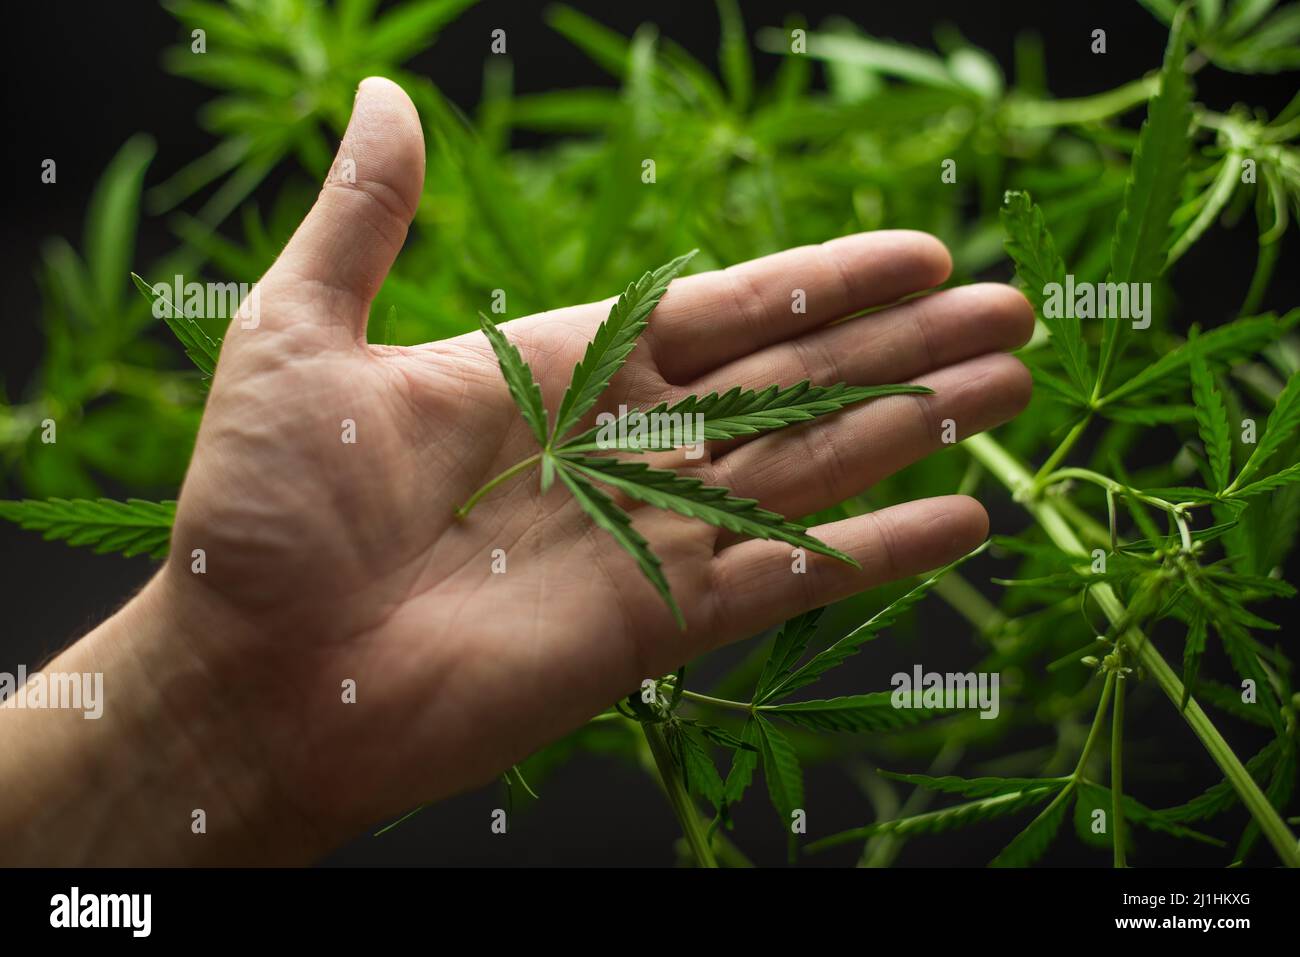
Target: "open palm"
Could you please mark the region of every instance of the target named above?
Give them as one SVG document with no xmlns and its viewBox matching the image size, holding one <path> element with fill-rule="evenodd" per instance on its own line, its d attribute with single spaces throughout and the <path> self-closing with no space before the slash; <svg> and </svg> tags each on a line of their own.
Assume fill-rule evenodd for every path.
<svg viewBox="0 0 1300 957">
<path fill-rule="evenodd" d="M 639 686 L 718 645 L 753 634 L 793 614 L 949 561 L 982 541 L 988 521 L 976 501 L 958 496 L 918 501 L 815 529 L 812 534 L 857 559 L 860 569 L 812 554 L 805 574 L 792 574 L 790 545 L 732 539 L 703 523 L 647 508 L 631 510 L 637 527 L 660 557 L 688 626 L 684 632 L 631 559 L 559 487 L 541 495 L 534 472 L 503 483 L 460 522 L 452 512 L 491 476 L 538 451 L 481 333 L 410 348 L 366 345 L 368 306 L 397 254 L 422 190 L 425 150 L 415 109 L 397 86 L 373 78 L 363 83 L 339 156 L 355 161 L 356 183 L 332 181 L 260 287 L 258 325 L 230 328 L 179 507 L 166 576 L 223 627 L 190 636 L 197 656 L 216 674 L 233 675 L 253 759 L 322 832 L 344 836 L 385 816 L 484 781 Z M 947 418 L 962 437 L 1012 418 L 1029 398 L 1027 371 L 1003 352 L 1024 343 L 1032 328 L 1031 309 L 1016 291 L 993 284 L 946 290 L 842 322 L 838 320 L 935 286 L 946 278 L 950 261 L 940 242 L 917 232 L 881 232 L 847 237 L 674 282 L 598 409 L 641 405 L 741 385 L 918 382 L 935 394 L 878 399 L 811 424 L 712 449 L 685 470 L 795 517 L 829 507 L 939 447 Z M 612 299 L 517 320 L 501 327 L 531 365 L 552 410 Z M 806 312 L 790 308 L 795 288 L 806 295 Z M 342 687 L 356 682 L 356 703 L 344 703 Z"/>
</svg>

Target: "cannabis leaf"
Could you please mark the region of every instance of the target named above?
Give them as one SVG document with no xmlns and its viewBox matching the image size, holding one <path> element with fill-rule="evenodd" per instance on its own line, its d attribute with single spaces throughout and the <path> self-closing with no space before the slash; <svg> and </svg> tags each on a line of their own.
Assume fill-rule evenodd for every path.
<svg viewBox="0 0 1300 957">
<path fill-rule="evenodd" d="M 540 387 L 533 377 L 530 367 L 522 358 L 517 348 L 511 344 L 493 322 L 479 312 L 480 327 L 493 349 L 510 393 L 539 444 L 546 445 L 548 432 L 547 413 L 543 403 Z"/>
<path fill-rule="evenodd" d="M 1007 191 L 1000 215 L 1005 235 L 1005 249 L 1016 265 L 1016 270 L 1035 312 L 1049 331 L 1051 344 L 1075 388 L 1072 394 L 1077 401 L 1086 401 L 1093 384 L 1086 343 L 1083 338 L 1079 318 L 1048 317 L 1044 311 L 1045 289 L 1051 283 L 1063 288 L 1066 282 L 1066 267 L 1045 224 L 1041 210 L 1032 201 L 1028 193 L 1017 191 Z"/>
<path fill-rule="evenodd" d="M 1043 855 L 1054 840 L 1067 811 L 1068 803 L 1064 798 L 1072 789 L 1068 788 L 1058 794 L 1054 800 L 989 863 L 993 867 L 1024 867 L 1033 863 Z"/>
<path fill-rule="evenodd" d="M 74 546 L 91 546 L 96 553 L 119 552 L 125 556 L 147 554 L 156 558 L 166 556 L 175 512 L 175 501 L 151 502 L 135 499 L 117 501 L 104 498 L 95 500 L 50 498 L 45 500 L 0 501 L 0 517 L 19 524 L 22 528 L 42 532 L 45 540 L 63 540 Z"/>
<path fill-rule="evenodd" d="M 1106 404 L 1156 391 L 1157 387 L 1170 385 L 1171 377 L 1189 367 L 1193 355 L 1199 355 L 1207 361 L 1232 362 L 1255 354 L 1300 322 L 1300 309 L 1293 309 L 1281 318 L 1271 314 L 1241 319 L 1197 336 L 1177 348 L 1165 353 L 1111 390 L 1101 401 Z"/>
<path fill-rule="evenodd" d="M 803 778 L 797 755 L 788 738 L 769 722 L 758 714 L 754 718 L 765 778 L 771 800 L 786 826 L 790 825 L 793 813 L 804 806 Z"/>
<path fill-rule="evenodd" d="M 912 589 L 882 609 L 861 625 L 813 657 L 799 669 L 782 673 L 762 695 L 755 695 L 754 704 L 763 704 L 784 697 L 801 688 L 816 681 L 825 673 L 857 653 L 862 644 L 872 639 L 918 602 L 949 572 L 971 558 L 981 553 L 989 546 L 985 543 L 966 555 L 932 573 Z"/>
<path fill-rule="evenodd" d="M 1192 615 L 1184 645 L 1183 693 L 1180 708 L 1185 709 L 1198 675 L 1201 660 L 1205 650 L 1208 630 L 1204 614 L 1198 608 Z"/>
<path fill-rule="evenodd" d="M 689 517 L 697 518 L 724 529 L 754 538 L 783 541 L 857 566 L 852 558 L 806 534 L 803 528 L 788 522 L 778 514 L 758 507 L 756 500 L 733 497 L 723 488 L 704 485 L 700 479 L 678 475 L 672 471 L 652 468 L 642 462 L 628 462 L 605 457 L 583 456 L 564 456 L 556 461 L 563 471 L 610 485 L 633 499 Z"/>
<path fill-rule="evenodd" d="M 685 620 L 672 594 L 658 558 L 650 549 L 647 542 L 632 526 L 630 516 L 600 490 L 577 478 L 569 470 L 560 470 L 560 477 L 583 510 L 602 528 L 611 534 L 620 545 L 631 554 L 645 576 L 659 592 L 671 610 L 679 628 L 685 628 Z"/>
<path fill-rule="evenodd" d="M 683 782 L 688 789 L 719 809 L 724 804 L 724 785 L 700 732 L 686 723 L 674 721 L 665 729 L 665 737 L 671 753 L 682 773 Z"/>
<path fill-rule="evenodd" d="M 702 415 L 704 422 L 704 439 L 712 441 L 755 435 L 813 419 L 869 399 L 906 394 L 933 394 L 927 387 L 909 385 L 853 386 L 842 383 L 826 387 L 814 386 L 806 380 L 784 389 L 774 385 L 759 391 L 736 388 L 723 394 L 711 393 L 702 397 L 690 396 L 674 404 L 662 403 L 646 411 L 631 410 L 610 423 L 592 428 L 565 443 L 561 451 L 574 452 L 597 450 L 663 451 L 682 446 L 670 433 L 666 437 L 659 434 L 637 442 L 633 422 L 656 416 L 662 417 L 662 421 L 677 421 L 676 417 Z"/>
<path fill-rule="evenodd" d="M 1300 427 L 1300 371 L 1290 376 L 1286 385 L 1278 396 L 1265 425 L 1264 432 L 1251 455 L 1228 489 L 1228 493 L 1242 494 L 1241 484 L 1258 472 L 1273 454 L 1279 450 Z"/>
<path fill-rule="evenodd" d="M 1231 462 L 1231 446 L 1230 429 L 1226 408 L 1203 355 L 1194 352 L 1190 363 L 1192 390 L 1199 432 L 1205 448 L 1215 489 L 1221 492 L 1228 484 Z"/>
<path fill-rule="evenodd" d="M 814 730 L 838 732 L 860 732 L 894 730 L 923 720 L 935 714 L 937 709 L 921 708 L 901 708 L 894 705 L 891 692 L 876 692 L 866 694 L 763 706 L 759 707 L 760 714 L 779 717 L 793 724 Z"/>
<path fill-rule="evenodd" d="M 990 797 L 1014 793 L 1044 789 L 1051 791 L 1059 790 L 1071 780 L 1067 777 L 1044 778 L 996 777 L 963 778 L 951 775 L 936 777 L 924 774 L 907 774 L 880 770 L 880 774 L 884 777 L 942 793 L 956 794 L 973 798 Z"/>
<path fill-rule="evenodd" d="M 220 351 L 220 340 L 213 340 L 193 318 L 184 314 L 182 309 L 172 303 L 166 294 L 157 291 L 133 271 L 130 276 L 139 291 L 157 310 L 159 302 L 164 305 L 162 317 L 180 342 L 186 354 L 202 374 L 205 384 L 214 374 Z"/>
<path fill-rule="evenodd" d="M 629 286 L 619 298 L 589 344 L 583 358 L 573 370 L 571 382 L 562 399 L 556 414 L 555 430 L 549 439 L 552 445 L 576 425 L 595 403 L 614 375 L 627 359 L 648 323 L 650 315 L 666 291 L 671 280 L 679 274 L 696 254 L 695 249 L 642 276 Z"/>
<path fill-rule="evenodd" d="M 827 848 L 884 834 L 910 835 L 941 832 L 973 823 L 1007 815 L 1039 804 L 1061 791 L 1062 785 L 1058 783 L 1039 787 L 1035 786 L 1011 790 L 977 800 L 926 813 L 876 823 L 842 832 L 810 843 L 807 848 L 811 854 Z"/>
<path fill-rule="evenodd" d="M 1159 91 L 1150 101 L 1147 117 L 1140 130 L 1110 251 L 1110 282 L 1155 282 L 1164 270 L 1172 234 L 1171 219 L 1178 206 L 1184 170 L 1190 152 L 1190 83 L 1183 68 L 1186 50 L 1186 17 L 1181 15 L 1175 21 L 1162 66 Z M 1107 376 L 1122 354 L 1129 327 L 1126 320 L 1114 318 L 1105 321 L 1095 392 L 1099 394 L 1106 385 Z"/>
<path fill-rule="evenodd" d="M 627 359 L 669 284 L 695 255 L 694 250 L 640 277 L 619 297 L 578 362 L 550 430 L 540 388 L 518 350 L 488 318 L 480 314 L 480 325 L 496 356 L 511 395 L 542 449 L 491 479 L 454 512 L 462 520 L 485 494 L 502 482 L 536 464 L 540 464 L 542 491 L 548 490 L 556 474 L 586 513 L 630 554 L 670 608 L 679 627 L 686 628 L 659 561 L 633 526 L 630 516 L 592 482 L 608 485 L 630 498 L 753 538 L 781 541 L 857 566 L 856 560 L 808 535 L 805 529 L 747 499 L 732 496 L 729 491 L 674 472 L 587 453 L 614 450 L 642 452 L 678 447 L 683 431 L 669 426 L 670 438 L 656 442 L 605 441 L 602 425 L 565 442 L 565 437 L 591 409 Z M 690 396 L 670 406 L 663 402 L 651 412 L 706 418 L 704 433 L 693 441 L 724 439 L 758 434 L 838 411 L 848 405 L 887 395 L 930 393 L 919 386 L 853 387 L 843 384 L 822 387 L 803 382 L 785 389 L 774 385 L 758 391 L 737 389 L 704 397 Z M 614 423 L 623 426 L 638 412 L 631 412 Z"/>
<path fill-rule="evenodd" d="M 803 655 L 808 643 L 815 631 L 824 609 L 815 609 L 788 620 L 780 629 L 755 687 L 753 701 L 762 701 L 775 681 L 789 672 Z"/>
</svg>

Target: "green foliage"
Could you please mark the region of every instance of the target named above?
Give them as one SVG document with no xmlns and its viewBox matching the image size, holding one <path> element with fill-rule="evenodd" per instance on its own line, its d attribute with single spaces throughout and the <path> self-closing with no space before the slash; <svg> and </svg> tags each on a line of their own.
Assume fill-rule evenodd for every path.
<svg viewBox="0 0 1300 957">
<path fill-rule="evenodd" d="M 587 415 L 629 356 L 670 282 L 694 256 L 693 251 L 643 275 L 618 298 L 575 368 L 556 416 L 555 429 L 547 436 L 547 417 L 538 385 L 516 348 L 480 313 L 480 326 L 492 345 L 510 393 L 543 449 L 523 465 L 540 462 L 543 491 L 547 490 L 556 471 L 582 508 L 627 551 L 664 599 L 681 629 L 687 626 L 657 559 L 626 513 L 613 500 L 590 484 L 594 481 L 612 487 L 632 499 L 753 538 L 782 541 L 857 566 L 856 560 L 822 543 L 780 515 L 759 507 L 755 500 L 733 497 L 726 489 L 707 486 L 698 479 L 639 463 L 583 454 L 578 448 L 645 452 L 681 443 L 634 445 L 619 442 L 606 447 L 590 432 L 567 444 L 564 437 Z M 882 395 L 930 391 L 919 387 L 892 386 L 852 389 L 842 384 L 811 393 L 804 384 L 787 390 L 774 386 L 755 392 L 730 391 L 724 396 L 689 397 L 675 407 L 694 409 L 723 408 L 734 412 L 740 400 L 741 416 L 725 422 L 717 436 L 755 434 L 838 411 L 846 405 Z M 514 465 L 483 486 L 455 514 L 463 520 L 484 493 L 521 470 Z"/>
<path fill-rule="evenodd" d="M 879 787 L 914 792 L 868 825 L 809 842 L 807 850 L 887 839 L 891 859 L 914 838 L 1014 815 L 1024 827 L 994 862 L 1021 866 L 1046 859 L 1067 815 L 1090 847 L 1141 863 L 1148 842 L 1226 840 L 1225 863 L 1300 863 L 1293 832 L 1298 720 L 1286 613 L 1300 521 L 1300 310 L 1275 301 L 1274 278 L 1300 204 L 1300 96 L 1273 116 L 1254 105 L 1216 101 L 1219 76 L 1198 84 L 1207 102 L 1193 102 L 1192 76 L 1299 69 L 1300 3 L 1142 1 L 1172 30 L 1160 70 L 1094 95 L 1060 100 L 1048 93 L 1041 45 L 1021 36 L 1014 75 L 948 28 L 930 50 L 869 35 L 848 21 L 745 23 L 740 3 L 718 0 L 718 69 L 700 62 L 649 23 L 628 38 L 561 4 L 539 18 L 612 78 L 612 86 L 515 93 L 506 57 L 489 58 L 479 108 L 468 115 L 401 65 L 429 49 L 467 0 L 167 1 L 179 28 L 166 68 L 215 91 L 198 118 L 218 145 L 146 192 L 153 142 L 132 136 L 108 165 L 90 198 L 81 245 L 49 239 L 36 266 L 45 349 L 36 374 L 0 393 L 0 455 L 6 466 L 2 517 L 52 538 L 110 553 L 165 554 L 174 505 L 97 499 L 102 493 L 173 496 L 185 469 L 223 330 L 162 304 L 138 275 L 253 281 L 274 261 L 326 175 L 360 78 L 377 72 L 401 83 L 419 107 L 429 150 L 424 201 L 403 253 L 375 301 L 375 339 L 412 344 L 482 329 L 532 436 L 543 487 L 558 482 L 627 553 L 681 620 L 659 560 L 607 489 L 741 533 L 830 553 L 797 522 L 627 455 L 681 444 L 605 442 L 587 421 L 673 278 L 688 265 L 702 271 L 861 230 L 904 227 L 934 232 L 953 252 L 955 282 L 1014 272 L 1033 305 L 1040 330 L 1019 354 L 1035 376 L 1035 402 L 1015 423 L 920 462 L 814 520 L 843 518 L 925 495 L 975 491 L 993 506 L 1025 507 L 1029 525 L 978 559 L 793 618 L 702 695 L 681 674 L 665 677 L 654 705 L 632 700 L 526 762 L 531 781 L 580 751 L 639 759 L 637 724 L 662 728 L 670 774 L 688 796 L 676 805 L 698 861 L 725 847 L 735 808 L 761 772 L 784 839 L 805 799 L 802 768 L 867 759 L 924 772 L 878 776 Z M 1006 679 L 999 721 L 944 710 L 900 709 L 853 665 L 869 641 L 901 647 L 941 600 L 970 624 L 944 634 Z M 507 286 L 511 318 L 625 289 L 586 352 L 552 420 L 509 331 L 480 318 L 493 290 Z M 643 413 L 703 414 L 707 441 L 760 435 L 915 387 L 806 383 L 688 397 Z M 1122 766 L 1115 740 L 1159 748 L 1164 703 L 1198 737 L 1223 779 L 1181 805 L 1153 811 L 1139 800 L 1155 775 L 1131 757 L 1117 802 L 1097 770 Z M 1240 278 L 1241 308 L 1208 315 L 1192 290 L 1183 256 L 1253 213 L 1259 245 L 1254 275 Z M 1151 327 L 1045 315 L 1046 286 L 1066 278 L 1153 283 Z M 136 263 L 142 193 L 147 211 L 168 211 L 176 251 L 156 261 Z M 1112 716 L 1111 755 L 1100 742 L 1118 675 L 1142 724 Z M 1093 835 L 1085 812 L 1119 804 L 1127 838 Z M 804 701 L 790 698 L 832 673 L 850 685 Z M 692 824 L 695 799 L 717 817 L 707 835 Z M 951 158 L 959 180 L 939 187 L 936 172 Z M 639 180 L 645 156 L 658 163 L 653 188 Z M 793 28 L 807 30 L 807 55 L 791 52 Z M 191 53 L 193 29 L 206 31 L 207 53 Z M 530 790 L 518 768 L 506 777 L 512 792 Z M 58 421 L 58 442 L 40 440 L 45 421 Z"/>
<path fill-rule="evenodd" d="M 167 553 L 176 502 L 153 503 L 135 499 L 116 501 L 101 498 L 97 500 L 69 500 L 52 498 L 44 500 L 0 501 L 0 516 L 29 530 L 40 531 L 46 540 L 61 540 L 70 545 L 92 547 L 96 553 L 116 552 L 128 557 L 143 554 L 159 558 Z"/>
</svg>

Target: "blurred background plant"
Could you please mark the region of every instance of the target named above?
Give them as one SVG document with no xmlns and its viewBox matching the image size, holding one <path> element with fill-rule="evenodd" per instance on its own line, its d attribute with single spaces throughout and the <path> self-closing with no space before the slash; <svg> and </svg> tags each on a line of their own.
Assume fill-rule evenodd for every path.
<svg viewBox="0 0 1300 957">
<path fill-rule="evenodd" d="M 267 268 L 310 204 L 347 119 L 356 82 L 375 72 L 400 81 L 419 106 L 429 151 L 425 193 L 408 243 L 377 300 L 374 339 L 413 343 L 469 332 L 500 288 L 509 318 L 608 295 L 652 264 L 699 246 L 695 269 L 710 269 L 855 231 L 902 227 L 932 231 L 953 250 L 953 284 L 1010 275 L 1001 213 L 1008 190 L 1027 190 L 1055 253 L 1080 281 L 1101 281 L 1114 271 L 1113 239 L 1135 161 L 1139 124 L 1161 82 L 1158 58 L 1124 84 L 1068 99 L 1049 93 L 1043 39 L 1028 30 L 1015 37 L 1012 70 L 946 23 L 936 28 L 932 50 L 872 36 L 847 18 L 746 22 L 736 0 L 717 0 L 717 64 L 703 62 L 649 22 L 627 36 L 570 6 L 549 5 L 538 19 L 611 77 L 614 84 L 516 93 L 508 35 L 504 54 L 484 52 L 480 96 L 472 114 L 457 107 L 430 78 L 408 68 L 474 0 L 338 0 L 165 0 L 179 40 L 162 58 L 167 70 L 214 91 L 197 118 L 216 145 L 146 191 L 154 143 L 142 134 L 128 140 L 104 172 L 87 210 L 80 250 L 60 237 L 46 242 L 39 265 L 43 356 L 21 395 L 0 392 L 0 443 L 7 497 L 173 496 L 187 462 L 205 393 L 177 344 L 151 332 L 150 305 L 130 288 L 132 268 L 153 283 L 200 270 L 207 279 L 252 282 Z M 1176 203 L 1158 238 L 1172 267 L 1211 229 L 1255 222 L 1254 273 L 1218 276 L 1239 305 L 1210 317 L 1183 296 L 1178 274 L 1159 279 L 1152 327 L 1115 354 L 1105 401 L 1095 401 L 1043 323 L 1023 355 L 1038 385 L 1031 411 L 998 432 L 998 450 L 1052 472 L 1067 459 L 1135 490 L 1198 485 L 1209 467 L 1187 346 L 1194 326 L 1231 322 L 1200 354 L 1233 422 L 1254 414 L 1262 423 L 1300 365 L 1297 314 L 1266 313 L 1292 216 L 1300 216 L 1300 95 L 1273 113 L 1231 100 L 1192 106 L 1188 164 L 1171 182 Z M 1097 685 L 1082 666 L 1043 668 L 1106 631 L 1084 584 L 1059 566 L 1063 547 L 1032 526 L 932 587 L 968 624 L 967 666 L 1001 671 L 1007 703 L 998 722 L 955 716 L 869 736 L 830 737 L 797 727 L 790 736 L 804 764 L 835 763 L 853 775 L 880 820 L 922 812 L 929 792 L 874 773 L 876 764 L 1004 775 L 1066 775 L 1089 728 Z M 1185 73 L 1271 74 L 1300 67 L 1300 3 L 1218 0 L 1189 6 Z M 1217 546 L 1263 598 L 1290 555 L 1300 520 L 1300 486 L 1281 484 L 1243 509 L 1215 500 Z M 842 515 L 957 489 L 1010 503 L 988 458 L 961 444 L 923 461 L 828 514 Z M 1089 544 L 1165 540 L 1139 501 L 1080 478 L 1040 487 Z M 1295 776 L 1295 715 L 1286 656 L 1245 638 L 1279 709 L 1253 739 L 1271 755 L 1252 766 L 1276 807 L 1290 802 Z M 628 721 L 604 719 L 528 761 L 515 775 L 535 785 L 576 749 L 615 753 L 647 767 L 652 756 Z M 712 696 L 727 699 L 754 685 L 771 647 L 767 641 L 700 666 Z M 829 609 L 817 624 L 812 647 L 852 630 L 916 583 L 871 592 Z M 1208 655 L 1198 696 L 1251 723 L 1226 684 L 1237 662 Z M 175 250 L 149 263 L 135 261 L 140 208 L 168 218 Z M 900 832 L 858 834 L 862 863 L 889 864 L 904 848 Z M 1295 436 L 1275 447 L 1265 476 L 1297 461 Z M 1167 0 L 1142 0 L 1156 18 L 1172 26 L 1179 8 Z M 1183 634 L 1196 627 L 1173 601 L 1159 613 Z M 1076 332 L 1088 353 L 1104 350 L 1101 323 Z M 1038 584 L 1002 589 L 986 584 L 997 571 Z M 1253 449 L 1233 439 L 1231 464 L 1245 466 Z M 1180 349 L 1184 359 L 1156 376 L 1144 372 Z M 1130 519 L 1102 521 L 1119 499 Z M 47 421 L 59 428 L 57 444 L 40 441 Z M 1234 861 L 1252 852 L 1255 837 L 1237 844 Z M 910 613 L 892 631 L 907 641 Z"/>
</svg>

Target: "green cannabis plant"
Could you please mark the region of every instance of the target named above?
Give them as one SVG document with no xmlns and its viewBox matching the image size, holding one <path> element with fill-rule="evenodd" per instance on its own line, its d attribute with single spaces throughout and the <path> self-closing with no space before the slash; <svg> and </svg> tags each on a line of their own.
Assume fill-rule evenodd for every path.
<svg viewBox="0 0 1300 957">
<path fill-rule="evenodd" d="M 1169 30 L 1163 60 L 1147 74 L 1088 96 L 1060 100 L 1046 90 L 1043 40 L 1019 36 L 1014 76 L 948 26 L 931 51 L 868 35 L 849 21 L 745 25 L 737 0 L 717 0 L 721 39 L 716 72 L 648 23 L 626 38 L 567 5 L 548 6 L 544 20 L 619 85 L 515 94 L 509 56 L 486 57 L 479 109 L 469 117 L 407 66 L 471 0 L 405 0 L 377 14 L 375 1 L 165 0 L 185 40 L 163 58 L 168 70 L 216 90 L 200 119 L 219 143 L 167 181 L 144 190 L 154 144 L 142 134 L 124 144 L 91 197 L 82 247 L 51 239 L 39 262 L 45 354 L 25 393 L 0 395 L 0 447 L 7 493 L 0 516 L 52 539 L 126 555 L 166 555 L 174 502 L 221 346 L 220 330 L 149 284 L 185 271 L 238 280 L 262 275 L 310 203 L 361 76 L 379 72 L 401 82 L 419 108 L 429 146 L 425 194 L 408 243 L 375 302 L 373 339 L 418 343 L 481 330 L 538 449 L 462 503 L 459 521 L 500 485 L 536 468 L 543 491 L 558 483 L 603 533 L 613 536 L 683 624 L 661 564 L 616 497 L 851 563 L 806 528 L 926 495 L 979 492 L 1019 529 L 922 578 L 801 615 L 734 656 L 651 677 L 584 727 L 504 775 L 512 797 L 535 799 L 542 778 L 581 751 L 632 762 L 660 784 L 682 831 L 685 864 L 745 866 L 747 832 L 734 813 L 760 775 L 791 860 L 851 845 L 861 866 L 886 866 L 929 835 L 1011 818 L 1019 831 L 989 862 L 1024 867 L 1048 857 L 1069 819 L 1081 844 L 1118 867 L 1142 863 L 1151 840 L 1207 844 L 1223 864 L 1300 864 L 1296 832 L 1300 696 L 1294 682 L 1292 636 L 1269 618 L 1292 598 L 1300 496 L 1300 308 L 1268 310 L 1300 206 L 1300 94 L 1273 117 L 1254 105 L 1200 103 L 1195 83 L 1203 73 L 1274 74 L 1300 69 L 1300 3 L 1141 1 Z M 933 232 L 952 250 L 954 282 L 1013 273 L 1036 314 L 1036 335 L 1019 353 L 1036 385 L 1029 411 L 995 432 L 967 436 L 825 513 L 785 517 L 677 471 L 687 447 L 802 425 L 878 397 L 929 391 L 917 386 L 804 382 L 694 395 L 582 427 L 678 276 L 853 232 L 900 226 Z M 900 705 L 899 691 L 856 675 L 860 693 L 809 695 L 875 640 L 904 641 L 921 602 L 946 604 L 969 628 L 954 640 L 978 657 L 971 673 L 1001 675 L 1001 712 L 994 721 L 939 696 Z M 502 284 L 510 287 L 508 315 L 525 315 L 623 288 L 552 413 L 510 336 L 481 312 Z M 1194 736 L 1217 782 L 1170 807 L 1139 799 L 1154 782 L 1133 754 L 1157 732 Z M 1188 253 L 1217 232 L 1239 241 L 1254 219 L 1254 273 L 1217 278 L 1240 296 L 1229 315 L 1206 315 L 1186 293 Z M 823 764 L 847 768 L 862 784 L 862 825 L 831 834 L 819 829 L 803 770 Z M 176 250 L 153 263 L 134 263 L 141 207 L 168 214 Z M 698 436 L 637 439 L 632 420 L 654 414 L 704 423 Z M 1133 717 L 1153 701 L 1177 717 L 1159 729 Z M 55 444 L 38 440 L 48 421 L 79 423 Z M 144 334 L 160 316 L 181 349 Z M 147 497 L 103 498 L 105 487 Z"/>
</svg>

